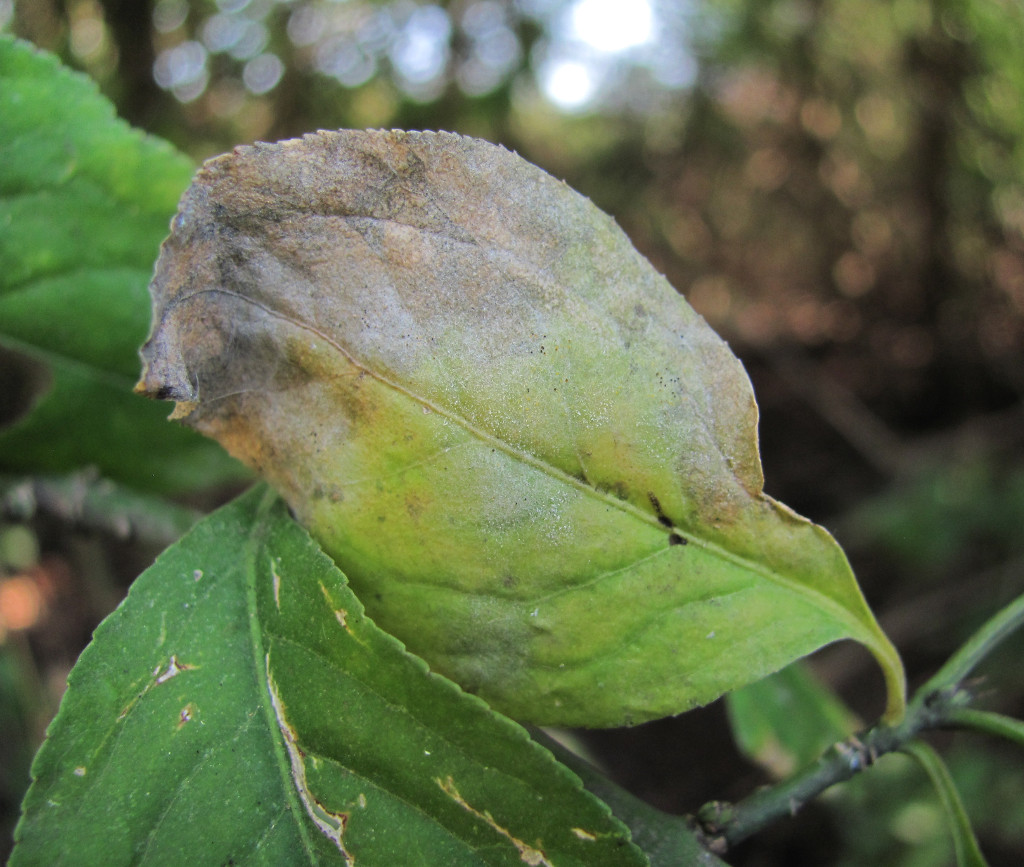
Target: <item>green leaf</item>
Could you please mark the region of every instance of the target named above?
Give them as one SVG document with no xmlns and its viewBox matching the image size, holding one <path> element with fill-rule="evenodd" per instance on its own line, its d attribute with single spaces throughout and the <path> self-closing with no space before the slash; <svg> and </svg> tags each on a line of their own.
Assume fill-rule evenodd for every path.
<svg viewBox="0 0 1024 867">
<path fill-rule="evenodd" d="M 608 216 L 537 168 L 493 145 L 448 134 L 343 131 L 237 150 L 206 164 L 185 196 L 153 278 L 154 318 L 140 391 L 178 401 L 174 415 L 213 437 L 267 477 L 346 573 L 374 619 L 434 666 L 513 717 L 541 724 L 610 726 L 678 713 L 766 675 L 828 642 L 853 637 L 873 650 L 888 678 L 890 719 L 903 713 L 904 689 L 901 662 L 868 610 L 842 550 L 826 532 L 763 495 L 756 434 L 757 410 L 745 371 L 726 346 L 634 249 Z"/>
<path fill-rule="evenodd" d="M 641 865 L 647 862 L 603 804 L 581 789 L 580 782 L 516 725 L 437 675 L 372 624 L 332 563 L 291 519 L 280 501 L 261 487 L 202 521 L 137 580 L 126 601 L 101 627 L 69 678 L 68 692 L 35 762 L 12 864 L 344 864 Z"/>
<path fill-rule="evenodd" d="M 106 476 L 152 490 L 171 491 L 205 486 L 240 476 L 240 467 L 200 438 L 164 423 L 163 413 L 130 393 L 138 366 L 137 347 L 147 329 L 149 306 L 145 290 L 160 241 L 192 169 L 188 160 L 163 142 L 133 130 L 116 118 L 113 107 L 88 79 L 62 68 L 54 57 L 0 35 L 0 380 L 7 395 L 0 405 L 0 466 L 7 470 L 56 473 L 94 464 Z"/>
<path fill-rule="evenodd" d="M 952 834 L 958 867 L 987 867 L 987 863 L 981 851 L 967 815 L 953 781 L 944 763 L 937 753 L 928 745 L 921 741 L 913 741 L 900 750 L 915 759 L 925 771 L 933 784 L 946 814 L 948 826 Z"/>
<path fill-rule="evenodd" d="M 745 687 L 726 696 L 726 707 L 735 740 L 742 753 L 765 768 L 777 778 L 786 777 L 818 758 L 829 746 L 844 739 L 858 728 L 858 720 L 832 692 L 823 686 L 803 663 L 796 663 L 763 680 Z"/>
<path fill-rule="evenodd" d="M 542 730 L 535 730 L 533 736 L 579 776 L 585 787 L 610 807 L 616 817 L 629 827 L 633 841 L 642 848 L 652 867 L 726 867 L 725 863 L 706 848 L 695 832 L 692 818 L 665 813 L 651 806 L 614 783 L 587 761 L 569 750 Z"/>
</svg>

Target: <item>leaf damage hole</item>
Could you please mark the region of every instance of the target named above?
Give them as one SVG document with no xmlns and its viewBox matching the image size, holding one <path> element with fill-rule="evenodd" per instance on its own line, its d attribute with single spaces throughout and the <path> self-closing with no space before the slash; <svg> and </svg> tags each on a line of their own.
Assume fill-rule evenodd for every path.
<svg viewBox="0 0 1024 867">
<path fill-rule="evenodd" d="M 572 827 L 571 831 L 578 839 L 590 842 L 594 842 L 598 839 L 597 835 L 584 829 L 576 827 Z"/>
<path fill-rule="evenodd" d="M 196 670 L 200 666 L 179 662 L 176 655 L 172 654 L 167 666 L 162 672 L 159 665 L 150 673 L 153 679 L 123 708 L 117 718 L 117 722 L 124 720 L 139 702 L 154 686 L 161 685 L 184 671 Z"/>
<path fill-rule="evenodd" d="M 273 592 L 276 608 L 279 612 L 281 608 L 280 601 L 280 596 L 281 578 L 275 567 L 275 562 L 272 558 L 270 561 L 270 568 L 272 579 Z"/>
<path fill-rule="evenodd" d="M 319 585 L 325 600 L 334 617 L 342 628 L 353 638 L 365 646 L 365 642 L 358 638 L 352 630 L 348 623 L 349 613 L 347 609 L 340 607 L 336 607 L 328 589 L 321 581 Z"/>
<path fill-rule="evenodd" d="M 184 706 L 179 713 L 179 718 L 177 726 L 177 730 L 181 730 L 187 723 L 192 721 L 195 718 L 197 709 L 194 703 L 190 702 Z"/>
<path fill-rule="evenodd" d="M 283 705 L 275 683 L 271 675 L 269 653 L 265 658 L 267 685 L 273 710 L 289 756 L 292 777 L 294 785 L 307 814 L 321 832 L 333 842 L 338 849 L 347 867 L 352 867 L 355 863 L 355 859 L 346 849 L 342 840 L 349 818 L 348 813 L 331 811 L 317 799 L 310 788 L 306 774 L 305 755 L 298 743 L 297 734 L 286 719 Z"/>
<path fill-rule="evenodd" d="M 161 674 L 159 666 L 152 672 L 155 678 L 154 685 L 159 685 L 164 683 L 184 671 L 195 670 L 197 666 L 185 663 L 180 663 L 177 659 L 176 655 L 172 655 L 166 669 Z"/>
<path fill-rule="evenodd" d="M 492 816 L 489 811 L 479 811 L 469 804 L 460 794 L 454 783 L 453 779 L 449 774 L 444 780 L 435 777 L 435 781 L 445 794 L 466 811 L 483 821 L 493 830 L 508 840 L 517 850 L 522 861 L 531 867 L 553 867 L 542 850 L 536 849 L 513 836 L 510 831 L 497 823 Z"/>
</svg>

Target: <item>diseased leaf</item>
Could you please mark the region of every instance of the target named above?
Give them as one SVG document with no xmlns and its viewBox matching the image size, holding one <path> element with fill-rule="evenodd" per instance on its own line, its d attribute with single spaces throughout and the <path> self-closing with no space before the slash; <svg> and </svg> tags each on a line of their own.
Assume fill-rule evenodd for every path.
<svg viewBox="0 0 1024 867">
<path fill-rule="evenodd" d="M 262 486 L 203 520 L 137 580 L 123 605 L 103 623 L 71 675 L 62 706 L 33 765 L 34 782 L 26 798 L 11 865 L 235 864 L 442 865 L 645 865 L 646 857 L 629 842 L 628 832 L 580 782 L 520 728 L 434 673 L 369 620 L 332 562 L 288 515 L 283 504 Z"/>
<path fill-rule="evenodd" d="M 564 185 L 500 147 L 450 134 L 342 131 L 244 148 L 206 163 L 183 199 L 153 280 L 154 319 L 140 391 L 178 401 L 173 415 L 216 439 L 270 480 L 348 576 L 373 618 L 437 668 L 515 718 L 546 724 L 610 726 L 681 712 L 755 680 L 831 641 L 852 637 L 870 647 L 887 673 L 890 717 L 902 713 L 903 683 L 900 660 L 873 620 L 841 550 L 827 533 L 764 495 L 756 439 L 757 408 L 743 368 L 725 345 L 633 248 L 613 221 Z"/>
<path fill-rule="evenodd" d="M 149 307 L 145 287 L 152 274 L 152 261 L 176 203 L 192 172 L 191 162 L 164 142 L 128 128 L 90 80 L 61 67 L 56 58 L 0 34 L 0 428 L 0 468 L 13 471 L 56 473 L 94 464 L 107 476 L 149 490 L 180 491 L 245 477 L 243 468 L 193 433 L 166 425 L 160 411 L 130 393 L 137 369 L 137 345 L 146 332 Z"/>
</svg>

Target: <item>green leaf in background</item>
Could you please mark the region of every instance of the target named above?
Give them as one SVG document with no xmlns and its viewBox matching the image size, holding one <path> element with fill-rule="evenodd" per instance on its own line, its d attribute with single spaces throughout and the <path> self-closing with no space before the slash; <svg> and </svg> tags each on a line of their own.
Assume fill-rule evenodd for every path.
<svg viewBox="0 0 1024 867">
<path fill-rule="evenodd" d="M 950 774 L 941 758 L 929 745 L 921 741 L 914 741 L 904 747 L 902 751 L 917 761 L 928 775 L 944 808 L 948 826 L 952 836 L 958 867 L 988 867 L 988 863 L 981 851 L 972 827 Z"/>
<path fill-rule="evenodd" d="M 805 664 L 797 662 L 755 684 L 749 685 L 726 696 L 726 707 L 734 738 L 742 753 L 780 779 L 817 759 L 826 748 L 842 740 L 858 728 L 858 720 L 832 692 L 822 685 Z"/>
<path fill-rule="evenodd" d="M 104 475 L 149 490 L 172 491 L 212 485 L 241 475 L 241 467 L 192 433 L 166 424 L 163 412 L 130 393 L 138 367 L 137 349 L 150 319 L 146 287 L 161 238 L 192 170 L 189 161 L 163 142 L 135 131 L 116 118 L 113 107 L 87 78 L 61 67 L 57 58 L 0 35 L 0 391 L 0 468 L 11 471 L 55 473 L 95 464 Z"/>
<path fill-rule="evenodd" d="M 829 534 L 765 495 L 757 447 L 757 410 L 747 376 L 729 348 L 641 256 L 609 217 L 546 173 L 493 144 L 444 133 L 340 131 L 242 149 L 206 163 L 183 200 L 153 278 L 154 319 L 140 391 L 177 401 L 175 416 L 215 438 L 272 482 L 344 571 L 374 619 L 437 669 L 515 718 L 540 724 L 614 726 L 679 713 L 766 675 L 829 642 L 851 637 L 867 645 L 882 665 L 889 688 L 889 718 L 901 716 L 904 699 L 903 666 L 869 610 L 842 551 Z"/>
<path fill-rule="evenodd" d="M 515 725 L 434 673 L 369 621 L 335 566 L 288 516 L 282 503 L 260 487 L 202 521 L 137 580 L 124 604 L 105 622 L 73 671 L 62 707 L 33 766 L 34 782 L 26 798 L 12 865 L 239 864 L 477 865 L 644 865 L 647 859 L 628 841 L 628 833 L 569 771 Z"/>
</svg>

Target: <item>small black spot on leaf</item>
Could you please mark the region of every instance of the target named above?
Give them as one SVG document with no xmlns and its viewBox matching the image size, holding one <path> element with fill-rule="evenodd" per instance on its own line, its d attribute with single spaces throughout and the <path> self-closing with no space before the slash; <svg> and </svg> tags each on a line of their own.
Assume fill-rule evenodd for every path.
<svg viewBox="0 0 1024 867">
<path fill-rule="evenodd" d="M 663 526 L 670 529 L 674 526 L 671 521 L 664 513 L 659 500 L 653 492 L 648 491 L 647 494 L 659 523 Z"/>
</svg>

